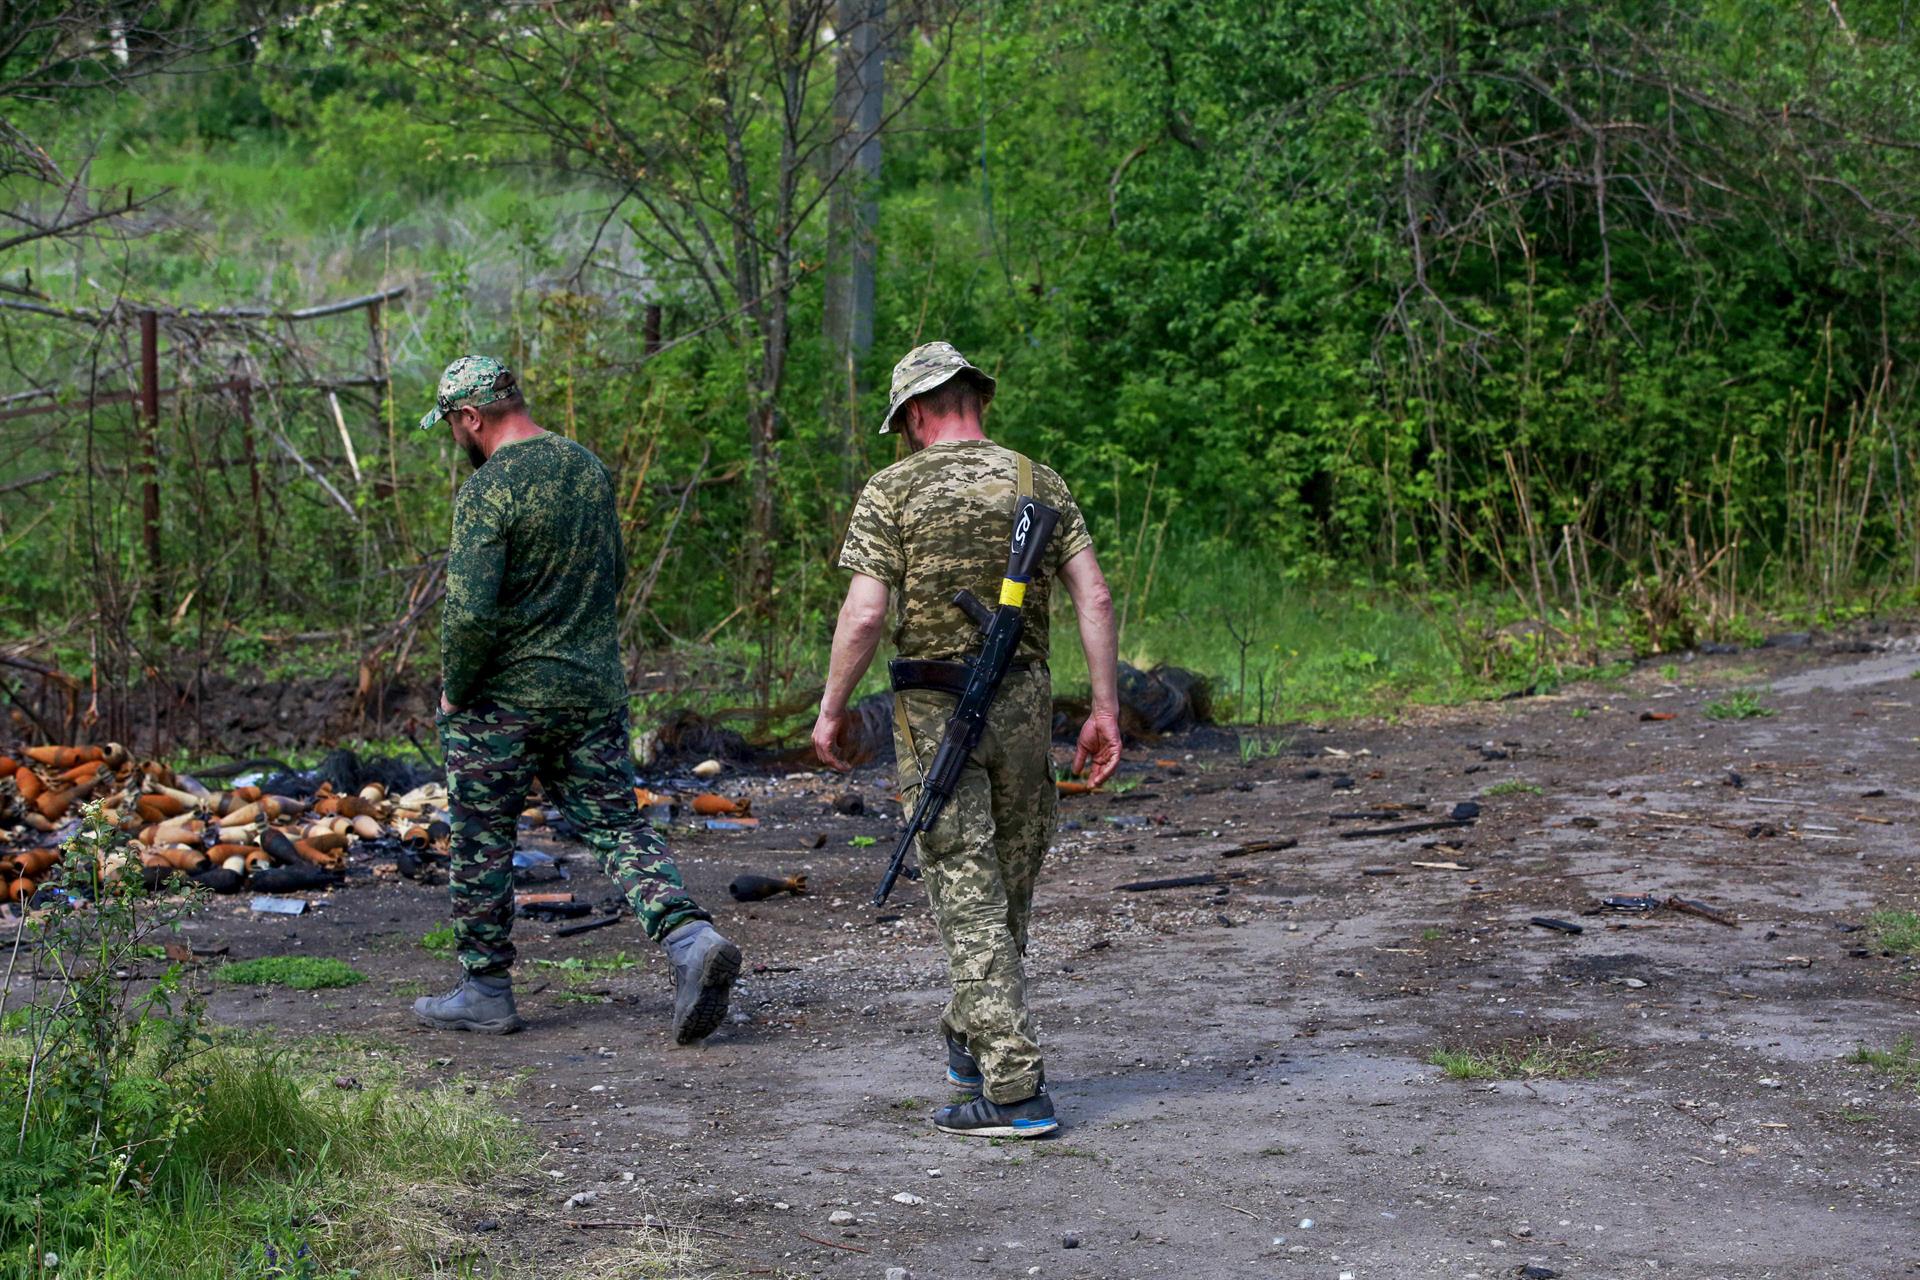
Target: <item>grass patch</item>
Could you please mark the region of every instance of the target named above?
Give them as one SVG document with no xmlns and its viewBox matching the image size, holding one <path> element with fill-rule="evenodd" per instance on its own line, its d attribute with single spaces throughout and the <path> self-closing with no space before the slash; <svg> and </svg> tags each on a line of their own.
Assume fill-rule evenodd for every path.
<svg viewBox="0 0 1920 1280">
<path fill-rule="evenodd" d="M 541 967 L 557 970 L 567 973 L 606 973 L 623 972 L 640 966 L 643 962 L 622 950 L 609 957 L 568 957 L 560 960 L 536 959 L 533 963 Z"/>
<path fill-rule="evenodd" d="M 1521 1080 L 1582 1078 L 1597 1075 L 1620 1054 L 1615 1050 L 1576 1043 L 1559 1043 L 1549 1036 L 1489 1046 L 1458 1046 L 1437 1048 L 1428 1059 L 1429 1064 L 1440 1068 L 1448 1078 L 1458 1080 Z"/>
<path fill-rule="evenodd" d="M 1866 920 L 1876 942 L 1882 949 L 1908 955 L 1920 954 L 1920 914 L 1913 911 L 1889 909 L 1872 913 Z"/>
<path fill-rule="evenodd" d="M 366 981 L 365 975 L 340 960 L 329 957 L 301 956 L 271 956 L 225 965 L 216 971 L 218 981 L 239 985 L 280 986 L 298 990 L 312 990 L 349 987 Z"/>
<path fill-rule="evenodd" d="M 890 1108 L 896 1111 L 911 1111 L 918 1110 L 926 1104 L 916 1097 L 904 1097 L 889 1104 Z"/>
<path fill-rule="evenodd" d="M 456 946 L 456 937 L 454 927 L 449 923 L 430 930 L 420 939 L 419 945 L 430 952 L 438 954 L 451 954 Z"/>
<path fill-rule="evenodd" d="M 1505 780 L 1491 785 L 1483 789 L 1481 794 L 1486 797 L 1494 797 L 1519 794 L 1541 795 L 1545 790 L 1539 785 L 1519 780 Z"/>
<path fill-rule="evenodd" d="M 1703 712 L 1708 718 L 1720 721 L 1735 721 L 1771 717 L 1777 713 L 1774 709 L 1763 704 L 1758 693 L 1752 690 L 1737 690 L 1704 705 Z"/>
<path fill-rule="evenodd" d="M 1441 941 L 1446 937 L 1446 931 L 1439 927 L 1429 927 L 1420 930 L 1419 941 L 1425 943 L 1433 943 Z"/>
<path fill-rule="evenodd" d="M 499 1274 L 485 1247 L 460 1227 L 482 1204 L 481 1180 L 533 1169 L 533 1147 L 487 1092 L 456 1083 L 424 1088 L 403 1084 L 391 1064 L 353 1063 L 361 1088 L 337 1088 L 331 1070 L 301 1053 L 223 1046 L 204 1051 L 166 1079 L 130 1080 L 160 1105 L 174 1106 L 177 1129 L 167 1142 L 137 1161 L 121 1194 L 58 1185 L 64 1143 L 83 1139 L 91 1121 L 35 1112 L 22 1158 L 40 1161 L 40 1186 L 0 1228 L 11 1241 L 7 1261 L 54 1252 L 60 1259 L 57 1274 L 94 1280 L 227 1280 L 232 1277 L 302 1277 L 311 1280 L 398 1280 L 442 1274 L 449 1251 L 465 1253 L 478 1274 Z M 21 1100 L 0 1101 L 0 1124 L 18 1130 Z M 0 1059 L 8 1073 L 24 1064 L 17 1042 Z"/>
<path fill-rule="evenodd" d="M 1920 1051 L 1916 1050 L 1915 1038 L 1911 1034 L 1900 1037 L 1890 1049 L 1871 1049 L 1863 1045 L 1858 1047 L 1844 1061 L 1866 1066 L 1877 1072 L 1890 1076 L 1899 1084 L 1920 1088 Z"/>
</svg>

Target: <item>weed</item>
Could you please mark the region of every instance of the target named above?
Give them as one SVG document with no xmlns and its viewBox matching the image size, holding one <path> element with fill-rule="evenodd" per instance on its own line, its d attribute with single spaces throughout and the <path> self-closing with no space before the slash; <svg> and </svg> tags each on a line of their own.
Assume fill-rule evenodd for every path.
<svg viewBox="0 0 1920 1280">
<path fill-rule="evenodd" d="M 1752 690 L 1735 690 L 1705 705 L 1703 712 L 1709 718 L 1722 721 L 1734 721 L 1770 717 L 1776 714 L 1775 710 L 1762 704 L 1758 694 Z"/>
<path fill-rule="evenodd" d="M 643 962 L 622 950 L 610 957 L 568 957 L 560 960 L 536 959 L 533 964 L 570 973 L 600 973 L 623 972 L 640 966 Z"/>
<path fill-rule="evenodd" d="M 1129 778 L 1110 782 L 1105 789 L 1113 794 L 1124 795 L 1138 788 L 1141 784 L 1141 778 Z"/>
<path fill-rule="evenodd" d="M 1446 931 L 1439 927 L 1430 926 L 1421 930 L 1419 940 L 1424 943 L 1432 943 L 1442 941 L 1446 936 Z"/>
<path fill-rule="evenodd" d="M 1259 760 L 1277 757 L 1286 751 L 1292 744 L 1292 737 L 1272 738 L 1260 735 L 1241 735 L 1238 740 L 1239 760 L 1244 765 Z"/>
<path fill-rule="evenodd" d="M 876 837 L 864 835 L 860 835 L 849 838 L 848 845 L 852 847 L 864 848 L 873 846 L 878 843 Z"/>
<path fill-rule="evenodd" d="M 889 1104 L 890 1108 L 897 1111 L 911 1111 L 919 1109 L 924 1105 L 923 1101 L 912 1096 L 899 1099 Z"/>
<path fill-rule="evenodd" d="M 1493 797 L 1517 794 L 1543 794 L 1543 788 L 1539 785 L 1519 780 L 1511 779 L 1495 783 L 1483 789 L 1482 796 Z"/>
<path fill-rule="evenodd" d="M 1581 706 L 1571 708 L 1570 714 L 1572 718 L 1579 719 L 1589 718 L 1593 713 L 1592 708 Z"/>
<path fill-rule="evenodd" d="M 1844 1123 L 1855 1124 L 1870 1122 L 1874 1118 L 1871 1113 L 1842 1108 L 1837 1115 Z"/>
<path fill-rule="evenodd" d="M 1258 1154 L 1263 1157 L 1284 1157 L 1290 1154 L 1288 1150 L 1283 1147 L 1275 1145 L 1262 1148 Z"/>
<path fill-rule="evenodd" d="M 563 991 L 555 993 L 554 998 L 559 1001 L 567 1003 L 596 1004 L 610 1004 L 612 1000 L 611 996 L 601 993 L 574 991 Z"/>
<path fill-rule="evenodd" d="M 1679 676 L 1679 667 L 1677 663 L 1668 662 L 1662 665 L 1659 669 L 1660 678 L 1668 683 L 1677 683 Z"/>
<path fill-rule="evenodd" d="M 1460 1080 L 1489 1079 L 1567 1079 L 1597 1075 L 1620 1051 L 1575 1043 L 1556 1043 L 1550 1036 L 1489 1046 L 1443 1047 L 1435 1050 L 1428 1059 L 1429 1064 L 1440 1067 L 1448 1078 Z"/>
<path fill-rule="evenodd" d="M 409 998 L 427 994 L 430 989 L 427 983 L 416 980 L 402 980 L 390 982 L 388 987 L 389 995 L 398 998 Z"/>
<path fill-rule="evenodd" d="M 1845 1060 L 1890 1076 L 1898 1083 L 1920 1088 L 1920 1052 L 1916 1052 L 1916 1043 L 1913 1034 L 1900 1036 L 1891 1049 L 1878 1050 L 1860 1046 Z"/>
<path fill-rule="evenodd" d="M 451 923 L 431 929 L 420 940 L 419 945 L 428 951 L 441 954 L 450 954 L 456 947 L 456 933 Z"/>
<path fill-rule="evenodd" d="M 365 981 L 365 975 L 339 960 L 328 956 L 266 956 L 223 966 L 215 974 L 218 981 L 241 985 L 280 986 L 298 990 L 313 990 L 353 986 Z"/>
<path fill-rule="evenodd" d="M 1888 909 L 1872 913 L 1866 920 L 1876 942 L 1882 949 L 1903 954 L 1920 954 L 1920 915 L 1913 911 Z"/>
</svg>

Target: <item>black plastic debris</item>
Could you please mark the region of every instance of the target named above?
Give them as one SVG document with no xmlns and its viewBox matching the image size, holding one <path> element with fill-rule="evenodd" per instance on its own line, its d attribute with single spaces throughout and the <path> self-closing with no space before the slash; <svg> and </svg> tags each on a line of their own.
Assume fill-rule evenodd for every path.
<svg viewBox="0 0 1920 1280">
<path fill-rule="evenodd" d="M 1478 818 L 1482 813 L 1482 806 L 1476 801 L 1462 801 L 1453 806 L 1449 813 L 1449 817 L 1458 820 L 1469 820 Z"/>
<path fill-rule="evenodd" d="M 1576 935 L 1584 933 L 1584 926 L 1568 921 L 1550 917 L 1540 916 L 1530 918 L 1529 925 L 1553 931 Z"/>
</svg>

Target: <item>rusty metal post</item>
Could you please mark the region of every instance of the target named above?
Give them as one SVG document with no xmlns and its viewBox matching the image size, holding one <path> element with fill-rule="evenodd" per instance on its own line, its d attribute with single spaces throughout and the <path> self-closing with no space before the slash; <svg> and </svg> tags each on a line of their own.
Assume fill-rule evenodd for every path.
<svg viewBox="0 0 1920 1280">
<path fill-rule="evenodd" d="M 256 549 L 256 567 L 262 581 L 271 579 L 262 498 L 262 485 L 257 457 L 252 409 L 251 382 L 242 378 L 235 389 L 241 421 L 243 451 L 249 474 Z"/>
<path fill-rule="evenodd" d="M 151 576 L 150 596 L 156 620 L 162 613 L 161 580 L 162 565 L 160 492 L 158 481 L 159 385 L 157 344 L 157 314 L 151 310 L 140 312 L 142 449 L 142 507 L 143 535 L 148 571 Z"/>
</svg>

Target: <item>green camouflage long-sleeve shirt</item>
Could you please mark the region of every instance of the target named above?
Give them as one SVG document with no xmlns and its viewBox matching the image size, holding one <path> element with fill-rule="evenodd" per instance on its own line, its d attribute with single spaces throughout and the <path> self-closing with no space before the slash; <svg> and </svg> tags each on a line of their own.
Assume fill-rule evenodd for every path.
<svg viewBox="0 0 1920 1280">
<path fill-rule="evenodd" d="M 950 600 L 964 586 L 990 606 L 998 599 L 1009 551 L 1016 480 L 1016 454 L 988 440 L 938 441 L 870 477 L 856 504 L 842 548 L 840 567 L 879 579 L 891 588 L 896 622 L 893 638 L 899 657 L 954 660 L 976 650 L 979 640 L 976 627 Z M 1049 654 L 1049 584 L 1064 562 L 1092 545 L 1084 518 L 1062 479 L 1047 466 L 1033 464 L 1035 498 L 1062 513 L 1025 600 L 1020 658 L 1044 661 Z"/>
<path fill-rule="evenodd" d="M 485 700 L 525 708 L 600 708 L 624 704 L 627 692 L 617 646 L 617 600 L 627 569 L 611 476 L 591 451 L 560 435 L 544 434 L 500 447 L 460 488 L 454 507 L 442 633 L 443 680 L 447 699 L 458 707 Z"/>
</svg>

